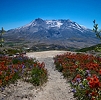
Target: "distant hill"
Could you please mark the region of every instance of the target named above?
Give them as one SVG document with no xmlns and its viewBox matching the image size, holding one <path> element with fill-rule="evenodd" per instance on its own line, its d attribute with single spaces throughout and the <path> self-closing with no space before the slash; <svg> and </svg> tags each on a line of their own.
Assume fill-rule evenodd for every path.
<svg viewBox="0 0 101 100">
<path fill-rule="evenodd" d="M 98 45 L 92 45 L 94 46 L 86 47 L 81 49 L 75 50 L 78 52 L 85 52 L 90 51 L 101 52 L 101 44 L 96 44 Z"/>
</svg>

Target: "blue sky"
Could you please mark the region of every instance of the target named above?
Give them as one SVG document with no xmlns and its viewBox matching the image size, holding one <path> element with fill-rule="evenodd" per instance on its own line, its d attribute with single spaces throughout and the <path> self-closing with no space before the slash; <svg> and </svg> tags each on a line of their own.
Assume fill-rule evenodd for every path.
<svg viewBox="0 0 101 100">
<path fill-rule="evenodd" d="M 3 27 L 4 27 L 5 30 L 7 30 L 15 28 L 20 27 L 29 23 L 33 20 L 37 18 L 48 19 L 69 19 L 78 23 L 78 24 L 86 26 L 88 28 L 93 28 L 93 20 L 95 19 L 98 24 L 99 24 L 99 28 L 101 28 L 101 0 L 0 0 L 0 28 Z"/>
</svg>

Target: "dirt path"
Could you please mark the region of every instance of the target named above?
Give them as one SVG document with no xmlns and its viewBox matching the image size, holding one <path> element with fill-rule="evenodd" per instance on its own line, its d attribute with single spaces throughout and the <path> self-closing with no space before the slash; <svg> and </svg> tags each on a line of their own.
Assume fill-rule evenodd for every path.
<svg viewBox="0 0 101 100">
<path fill-rule="evenodd" d="M 48 71 L 49 77 L 48 82 L 43 86 L 37 89 L 34 89 L 36 88 L 32 86 L 32 84 L 24 82 L 20 80 L 18 81 L 16 85 L 11 84 L 8 89 L 7 87 L 3 93 L 2 95 L 0 92 L 0 100 L 75 100 L 73 99 L 73 95 L 72 93 L 68 93 L 70 92 L 70 88 L 69 83 L 68 84 L 64 78 L 63 78 L 62 74 L 58 72 L 55 68 L 53 60 L 53 56 L 56 56 L 54 55 L 65 53 L 65 51 L 48 51 L 44 52 L 34 52 L 26 54 L 30 57 L 33 57 L 37 59 L 41 62 L 45 62 L 46 67 Z"/>
<path fill-rule="evenodd" d="M 74 100 L 72 99 L 73 97 L 72 93 L 68 93 L 70 92 L 70 87 L 69 85 L 63 77 L 61 73 L 60 73 L 56 70 L 55 69 L 53 58 L 55 55 L 65 53 L 65 51 L 47 51 L 45 52 L 40 52 L 27 54 L 31 57 L 35 57 L 41 62 L 45 62 L 45 64 L 49 74 L 49 78 L 47 83 L 45 87 L 44 87 L 42 91 L 41 91 L 37 94 L 35 99 L 33 100 Z"/>
</svg>

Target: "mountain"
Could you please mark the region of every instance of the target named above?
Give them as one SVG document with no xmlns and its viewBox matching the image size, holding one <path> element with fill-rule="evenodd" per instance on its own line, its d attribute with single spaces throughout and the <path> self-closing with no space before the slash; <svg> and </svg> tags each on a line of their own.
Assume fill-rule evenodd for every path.
<svg viewBox="0 0 101 100">
<path fill-rule="evenodd" d="M 59 20 L 44 20 L 40 18 L 34 20 L 33 21 L 26 25 L 15 29 L 8 30 L 5 35 L 6 39 L 10 41 L 16 41 L 14 40 L 21 41 L 19 40 L 27 41 L 31 42 L 30 47 L 31 47 L 38 44 L 38 45 L 41 44 L 51 45 L 51 44 L 63 46 L 66 48 L 70 47 L 77 48 L 81 48 L 94 45 L 99 43 L 99 41 L 96 37 L 92 30 L 80 25 L 77 23 L 68 19 L 66 20 L 61 19 Z"/>
</svg>

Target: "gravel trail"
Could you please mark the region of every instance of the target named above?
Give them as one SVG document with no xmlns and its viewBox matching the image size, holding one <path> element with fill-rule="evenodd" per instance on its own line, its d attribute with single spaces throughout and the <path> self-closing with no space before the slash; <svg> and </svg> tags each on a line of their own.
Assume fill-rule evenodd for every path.
<svg viewBox="0 0 101 100">
<path fill-rule="evenodd" d="M 39 92 L 35 99 L 33 100 L 71 100 L 72 96 L 73 98 L 72 94 L 69 93 L 70 88 L 68 83 L 67 83 L 65 79 L 63 79 L 63 77 L 61 73 L 60 73 L 56 70 L 55 69 L 54 62 L 53 64 L 53 59 L 51 58 L 46 58 L 42 59 L 42 58 L 38 60 L 40 61 L 44 61 L 46 65 L 47 71 L 48 69 L 49 77 L 47 84 L 43 89 L 43 91 Z"/>
<path fill-rule="evenodd" d="M 34 100 L 75 100 L 73 99 L 73 95 L 74 94 L 70 93 L 70 87 L 69 83 L 67 83 L 65 79 L 63 77 L 62 73 L 61 73 L 56 70 L 55 71 L 55 67 L 54 63 L 53 58 L 55 55 L 64 53 L 67 51 L 47 51 L 45 52 L 38 52 L 34 54 L 35 53 L 29 54 L 27 54 L 31 57 L 35 57 L 34 56 L 41 62 L 45 62 L 45 67 L 47 68 L 48 72 L 49 75 L 47 84 L 46 85 L 43 89 L 43 90 L 39 92 Z"/>
<path fill-rule="evenodd" d="M 37 88 L 35 88 L 32 84 L 24 82 L 21 80 L 18 81 L 17 84 L 13 84 L 9 86 L 9 89 L 8 86 L 2 94 L 0 92 L 0 100 L 75 100 L 72 93 L 70 93 L 70 87 L 69 82 L 68 84 L 64 78 L 63 79 L 62 73 L 61 73 L 56 70 L 55 71 L 55 67 L 54 63 L 53 58 L 55 55 L 64 53 L 67 51 L 46 51 L 44 52 L 34 52 L 26 54 L 30 57 L 32 57 L 37 59 L 41 62 L 45 62 L 45 67 L 47 68 L 49 76 L 48 75 L 48 79 L 47 83 L 44 84 L 44 86 Z"/>
</svg>

